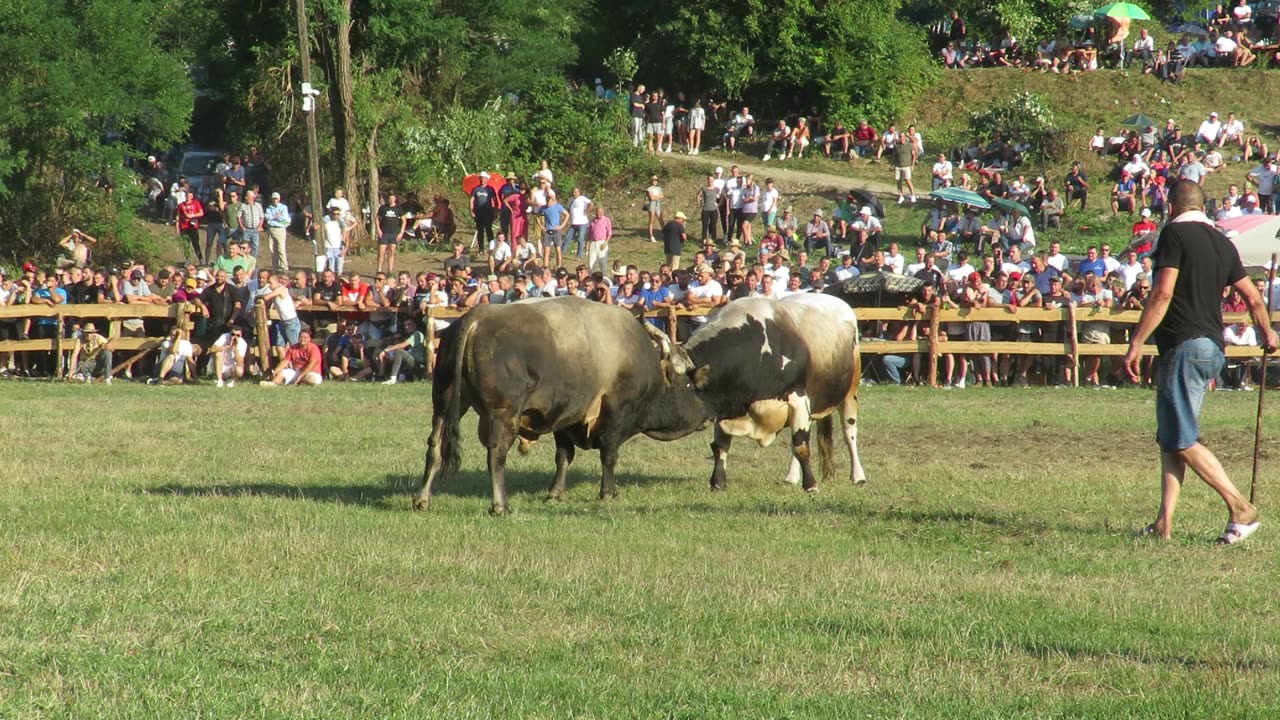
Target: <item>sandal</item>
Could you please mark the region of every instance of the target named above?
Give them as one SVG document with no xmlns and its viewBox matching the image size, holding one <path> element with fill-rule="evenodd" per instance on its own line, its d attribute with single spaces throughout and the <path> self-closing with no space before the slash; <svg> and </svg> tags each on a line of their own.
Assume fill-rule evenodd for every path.
<svg viewBox="0 0 1280 720">
<path fill-rule="evenodd" d="M 1216 541 L 1217 545 L 1234 545 L 1246 539 L 1259 529 L 1260 525 L 1260 520 L 1255 520 L 1254 522 L 1246 524 L 1233 522 L 1228 523 L 1224 532 Z"/>
</svg>

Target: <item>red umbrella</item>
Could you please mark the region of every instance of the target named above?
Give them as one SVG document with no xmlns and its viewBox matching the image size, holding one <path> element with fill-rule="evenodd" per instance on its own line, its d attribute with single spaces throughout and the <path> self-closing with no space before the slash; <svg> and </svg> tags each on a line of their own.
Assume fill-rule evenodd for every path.
<svg viewBox="0 0 1280 720">
<path fill-rule="evenodd" d="M 482 180 L 479 174 L 466 175 L 462 182 L 462 188 L 465 193 L 470 195 L 473 190 L 481 184 Z M 501 189 L 507 182 L 500 173 L 491 173 L 486 184 L 496 191 Z"/>
</svg>

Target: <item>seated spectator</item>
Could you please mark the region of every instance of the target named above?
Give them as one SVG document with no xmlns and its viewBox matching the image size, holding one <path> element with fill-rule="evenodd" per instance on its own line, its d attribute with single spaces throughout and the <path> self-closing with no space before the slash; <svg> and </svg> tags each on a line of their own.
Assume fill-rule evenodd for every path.
<svg viewBox="0 0 1280 720">
<path fill-rule="evenodd" d="M 858 156 L 867 157 L 872 154 L 880 143 L 880 138 L 875 128 L 869 125 L 866 120 L 860 120 L 853 134 L 854 144 L 854 151 Z"/>
<path fill-rule="evenodd" d="M 937 159 L 932 168 L 932 189 L 936 190 L 943 187 L 950 187 L 953 183 L 953 174 L 954 170 L 953 165 L 947 158 L 945 153 L 938 153 Z"/>
<path fill-rule="evenodd" d="M 304 385 L 317 386 L 322 383 L 321 368 L 321 351 L 312 341 L 312 334 L 310 328 L 303 328 L 300 333 L 298 343 L 290 347 L 273 370 L 271 379 L 261 381 L 260 386 L 271 387 L 286 385 Z"/>
<path fill-rule="evenodd" d="M 1113 186 L 1111 204 L 1114 217 L 1122 210 L 1132 215 L 1136 209 L 1138 192 L 1137 184 L 1128 170 L 1122 170 L 1120 178 Z"/>
<path fill-rule="evenodd" d="M 174 327 L 161 346 L 159 361 L 154 376 L 148 380 L 148 384 L 180 385 L 194 377 L 195 357 L 198 351 L 189 340 L 182 328 Z"/>
<path fill-rule="evenodd" d="M 982 240 L 983 222 L 976 209 L 971 206 L 966 206 L 964 213 L 957 221 L 955 231 L 956 243 L 961 246 L 971 246 L 978 252 Z"/>
<path fill-rule="evenodd" d="M 851 237 L 847 239 L 852 243 L 862 244 L 867 243 L 874 249 L 880 244 L 883 228 L 879 219 L 874 216 L 869 206 L 864 206 L 860 208 L 858 217 L 852 224 L 849 229 Z"/>
<path fill-rule="evenodd" d="M 744 106 L 739 112 L 733 115 L 722 138 L 722 142 L 729 151 L 736 151 L 736 144 L 739 139 L 752 137 L 754 129 L 754 117 L 749 113 L 749 108 Z"/>
<path fill-rule="evenodd" d="M 813 253 L 816 246 L 824 248 L 828 256 L 834 256 L 835 252 L 832 244 L 830 226 L 824 221 L 822 209 L 814 210 L 813 219 L 805 227 L 805 251 Z"/>
<path fill-rule="evenodd" d="M 1230 30 L 1226 30 L 1218 37 L 1213 42 L 1213 46 L 1216 57 L 1216 65 L 1220 67 L 1233 67 L 1237 65 L 1238 44 L 1234 38 L 1234 33 Z"/>
<path fill-rule="evenodd" d="M 1242 160 L 1247 163 L 1252 159 L 1259 158 L 1259 159 L 1268 157 L 1268 146 L 1256 135 L 1250 135 L 1243 150 Z"/>
<path fill-rule="evenodd" d="M 1019 247 L 1021 251 L 1028 254 L 1033 252 L 1036 244 L 1035 234 L 1032 221 L 1029 217 L 1023 215 L 1021 211 L 1015 208 L 1011 214 L 1010 221 L 1007 229 L 1000 239 L 1000 245 L 1007 251 L 1014 247 Z"/>
<path fill-rule="evenodd" d="M 382 384 L 387 385 L 394 385 L 402 379 L 402 369 L 411 373 L 418 367 L 429 370 L 426 361 L 426 339 L 413 320 L 407 320 L 405 324 L 406 338 L 402 341 L 387 347 L 378 354 L 377 359 L 383 375 L 387 378 Z"/>
<path fill-rule="evenodd" d="M 506 234 L 499 230 L 490 246 L 488 262 L 490 274 L 514 272 L 515 268 L 513 250 L 507 239 Z"/>
<path fill-rule="evenodd" d="M 111 384 L 112 368 L 112 357 L 111 341 L 99 334 L 94 322 L 87 322 L 82 327 L 80 336 L 76 338 L 71 354 L 69 365 L 73 371 L 66 380 L 87 383 L 94 378 L 102 378 L 106 384 Z"/>
<path fill-rule="evenodd" d="M 784 160 L 791 131 L 784 120 L 780 119 L 772 132 L 763 157 L 763 161 L 768 162 L 773 156 L 775 149 L 780 150 Z"/>
<path fill-rule="evenodd" d="M 798 118 L 796 126 L 792 128 L 789 136 L 784 154 L 782 159 L 793 158 L 803 158 L 803 154 L 811 142 L 810 130 L 805 117 Z"/>
<path fill-rule="evenodd" d="M 1155 52 L 1154 38 L 1151 36 L 1146 28 L 1140 29 L 1138 38 L 1134 41 L 1132 54 L 1132 58 L 1141 62 L 1143 66 L 1143 72 L 1148 73 L 1152 72 L 1153 60 Z"/>
<path fill-rule="evenodd" d="M 824 138 L 822 143 L 825 155 L 830 157 L 833 148 L 837 149 L 840 157 L 847 159 L 851 157 L 853 135 L 844 125 L 842 121 L 837 120 L 834 126 Z"/>
<path fill-rule="evenodd" d="M 1065 179 L 1065 187 L 1066 191 L 1065 200 L 1068 207 L 1072 202 L 1079 200 L 1081 211 L 1086 210 L 1089 185 L 1087 176 L 1083 171 L 1080 162 L 1075 161 Z"/>
<path fill-rule="evenodd" d="M 214 375 L 217 387 L 234 387 L 236 380 L 242 378 L 245 370 L 245 360 L 248 350 L 248 346 L 243 336 L 242 328 L 238 325 L 231 325 L 226 332 L 219 336 L 208 350 L 213 359 Z"/>
<path fill-rule="evenodd" d="M 335 380 L 345 379 L 350 382 L 365 380 L 371 377 L 373 370 L 373 364 L 369 358 L 370 351 L 366 344 L 364 335 L 357 331 L 350 335 L 349 342 L 345 344 L 337 358 L 337 362 L 329 365 L 328 370 L 329 376 Z"/>
</svg>

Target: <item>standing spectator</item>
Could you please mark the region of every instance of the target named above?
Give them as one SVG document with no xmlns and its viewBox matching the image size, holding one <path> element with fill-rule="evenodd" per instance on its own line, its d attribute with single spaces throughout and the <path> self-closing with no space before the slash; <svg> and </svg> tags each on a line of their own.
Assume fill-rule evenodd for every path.
<svg viewBox="0 0 1280 720">
<path fill-rule="evenodd" d="M 660 185 L 658 176 L 654 175 L 650 180 L 650 184 L 646 191 L 647 200 L 645 204 L 645 209 L 648 214 L 648 230 L 650 242 L 657 242 L 654 235 L 655 227 L 660 228 L 665 225 L 662 209 L 662 203 L 664 199 L 663 191 Z"/>
<path fill-rule="evenodd" d="M 472 190 L 470 197 L 470 214 L 476 224 L 476 243 L 485 248 L 493 238 L 493 224 L 496 217 L 499 204 L 497 192 L 487 184 L 491 176 L 487 171 L 483 171 L 479 174 L 481 183 Z M 387 271 L 392 272 L 390 266 Z"/>
<path fill-rule="evenodd" d="M 203 206 L 194 193 L 188 193 L 177 207 L 177 221 L 175 227 L 180 240 L 184 239 L 189 243 L 197 264 L 204 264 L 205 260 L 201 253 L 200 232 L 200 220 L 205 214 Z M 184 256 L 188 254 L 184 244 Z"/>
<path fill-rule="evenodd" d="M 283 274 L 272 274 L 267 286 L 259 289 L 256 294 L 257 300 L 264 303 L 270 303 L 275 311 L 278 321 L 274 326 L 275 329 L 273 347 L 283 349 L 297 345 L 300 340 L 302 327 L 298 316 L 294 299 L 289 290 L 287 277 Z"/>
<path fill-rule="evenodd" d="M 1154 333 L 1159 352 L 1157 407 L 1157 439 L 1161 449 L 1163 495 L 1157 518 L 1143 533 L 1170 538 L 1174 511 L 1188 465 L 1223 498 L 1229 510 L 1229 522 L 1218 543 L 1232 545 L 1247 538 L 1259 528 L 1258 511 L 1239 493 L 1212 452 L 1200 442 L 1199 413 L 1206 390 L 1223 367 L 1221 300 L 1224 286 L 1233 286 L 1244 297 L 1256 327 L 1263 329 L 1262 345 L 1270 354 L 1280 344 L 1263 301 L 1244 270 L 1235 247 L 1213 227 L 1204 214 L 1204 190 L 1193 183 L 1176 183 L 1170 194 L 1172 221 L 1164 228 L 1156 248 L 1154 291 L 1131 338 L 1124 364 L 1135 381 L 1140 377 L 1143 344 Z"/>
<path fill-rule="evenodd" d="M 203 258 L 208 262 L 222 253 L 227 241 L 228 232 L 226 222 L 227 205 L 224 192 L 220 187 L 213 191 L 213 197 L 203 207 L 203 218 L 206 234 Z"/>
<path fill-rule="evenodd" d="M 263 207 L 258 201 L 256 192 L 251 190 L 246 192 L 244 202 L 240 205 L 237 215 L 237 221 L 241 242 L 250 245 L 250 256 L 256 260 L 258 254 L 261 234 L 265 221 L 265 213 Z"/>
<path fill-rule="evenodd" d="M 686 216 L 682 211 L 677 211 L 673 220 L 665 224 L 662 229 L 663 241 L 666 263 L 670 265 L 673 270 L 679 270 L 683 244 L 687 241 L 687 235 L 685 230 Z"/>
<path fill-rule="evenodd" d="M 376 270 L 382 273 L 385 262 L 388 272 L 394 272 L 394 262 L 398 244 L 402 239 L 405 233 L 408 221 L 408 217 L 398 202 L 398 197 L 394 194 L 390 194 L 386 202 L 379 207 L 377 213 L 379 229 L 377 266 Z M 487 173 L 481 173 L 482 182 L 487 179 Z"/>
<path fill-rule="evenodd" d="M 706 112 L 702 105 L 700 100 L 695 100 L 692 107 L 689 112 L 688 120 L 689 126 L 689 154 L 697 156 L 700 152 L 700 147 L 702 136 L 706 126 Z"/>
<path fill-rule="evenodd" d="M 768 226 L 776 226 L 777 222 L 777 214 L 780 197 L 780 193 L 775 186 L 772 178 L 766 178 L 764 189 L 760 191 L 759 200 L 759 211 L 763 218 L 763 225 Z"/>
<path fill-rule="evenodd" d="M 644 115 L 648 152 L 653 155 L 661 151 L 663 131 L 663 117 L 666 103 L 661 96 L 660 92 L 654 92 L 649 95 L 644 105 Z"/>
<path fill-rule="evenodd" d="M 322 355 L 319 347 L 312 342 L 312 336 L 310 328 L 303 328 L 300 333 L 298 342 L 287 349 L 275 367 L 270 380 L 262 380 L 260 386 L 269 387 L 288 385 L 304 385 L 317 386 L 322 383 L 321 368 Z"/>
<path fill-rule="evenodd" d="M 542 248 L 543 262 L 544 267 L 551 268 L 550 261 L 551 250 L 555 249 L 556 261 L 555 267 L 563 266 L 563 254 L 565 246 L 565 232 L 570 219 L 565 207 L 552 196 L 542 211 L 546 230 Z"/>
<path fill-rule="evenodd" d="M 288 268 L 287 241 L 287 230 L 292 221 L 288 207 L 280 201 L 281 197 L 278 192 L 272 192 L 269 203 L 264 210 L 265 222 L 269 238 L 269 246 L 272 258 L 272 269 L 277 272 L 287 272 Z"/>
<path fill-rule="evenodd" d="M 910 195 L 910 202 L 914 204 L 917 200 L 916 193 L 912 180 L 912 170 L 918 159 L 918 155 L 915 143 L 904 135 L 892 148 L 892 155 L 894 170 L 894 177 L 897 185 L 898 195 L 897 203 L 901 205 L 904 201 L 904 186 Z"/>
<path fill-rule="evenodd" d="M 644 113 L 646 97 L 645 93 L 646 87 L 640 83 L 629 96 L 629 106 L 631 118 L 631 131 L 633 143 L 633 147 L 639 147 L 644 137 Z"/>
<path fill-rule="evenodd" d="M 321 228 L 327 268 L 338 274 L 342 274 L 349 243 L 349 238 L 352 225 L 348 217 L 344 215 L 340 207 L 330 207 L 329 216 L 324 222 Z"/>
<path fill-rule="evenodd" d="M 749 174 L 746 179 L 742 194 L 741 236 L 743 245 L 748 246 L 753 245 L 752 224 L 759 215 L 759 209 L 761 190 L 754 180 L 754 176 Z"/>
<path fill-rule="evenodd" d="M 589 242 L 586 265 L 590 272 L 598 272 L 602 275 L 608 271 L 609 263 L 608 255 L 609 249 L 609 244 L 613 234 L 612 222 L 601 206 L 595 206 L 595 216 L 589 223 Z"/>
<path fill-rule="evenodd" d="M 721 193 L 716 184 L 716 178 L 711 175 L 707 175 L 707 185 L 699 189 L 696 199 L 696 203 L 701 209 L 701 225 L 702 231 L 701 238 L 704 242 L 717 237 L 717 220 Z"/>
<path fill-rule="evenodd" d="M 1266 157 L 1263 164 L 1251 170 L 1246 177 L 1246 182 L 1256 190 L 1259 202 L 1259 207 L 1266 213 L 1271 214 L 1275 212 L 1274 189 L 1277 173 L 1274 159 Z"/>
<path fill-rule="evenodd" d="M 222 172 L 222 190 L 229 196 L 234 192 L 240 197 L 248 197 L 248 190 L 246 176 L 246 171 L 239 156 L 232 156 L 228 165 Z"/>
<path fill-rule="evenodd" d="M 377 355 L 377 360 L 383 374 L 387 379 L 381 384 L 394 385 L 399 381 L 402 368 L 411 373 L 417 367 L 427 368 L 426 361 L 426 339 L 422 332 L 418 330 L 415 322 L 410 319 L 405 324 L 407 335 L 403 341 L 389 346 Z"/>
<path fill-rule="evenodd" d="M 566 242 L 566 246 L 570 244 L 576 245 L 576 258 L 580 259 L 583 257 L 587 240 L 590 219 L 589 211 L 593 201 L 583 194 L 579 187 L 573 187 L 571 193 L 572 197 L 569 207 L 569 232 Z"/>
</svg>

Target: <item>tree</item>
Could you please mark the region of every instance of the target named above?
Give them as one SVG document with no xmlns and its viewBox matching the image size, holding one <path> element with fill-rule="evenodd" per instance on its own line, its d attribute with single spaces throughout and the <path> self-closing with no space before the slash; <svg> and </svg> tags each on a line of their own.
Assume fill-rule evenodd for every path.
<svg viewBox="0 0 1280 720">
<path fill-rule="evenodd" d="M 187 134 L 194 90 L 180 59 L 160 47 L 155 32 L 159 12 L 155 3 L 138 0 L 10 0 L 0 19 L 0 147 L 0 237 L 5 238 L 4 254 L 14 256 L 47 256 L 54 252 L 57 238 L 71 225 L 92 225 L 109 240 L 103 250 L 110 252 L 112 240 L 123 244 L 122 252 L 138 250 L 144 236 L 132 229 L 131 217 L 136 208 L 120 201 L 137 200 L 125 159 L 139 155 L 134 147 L 167 147 Z M 98 187 L 99 183 L 115 185 L 116 191 L 110 197 Z"/>
</svg>

